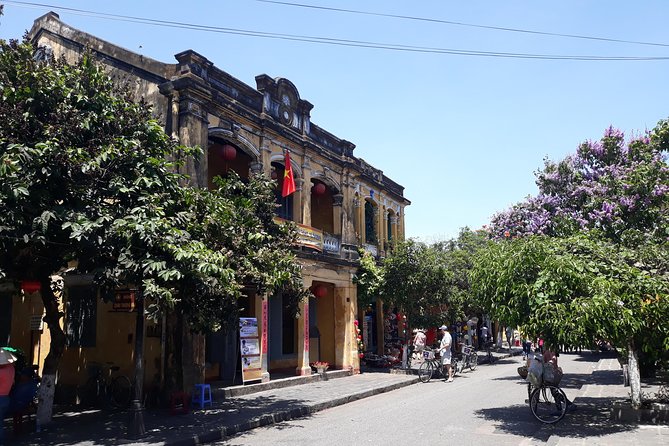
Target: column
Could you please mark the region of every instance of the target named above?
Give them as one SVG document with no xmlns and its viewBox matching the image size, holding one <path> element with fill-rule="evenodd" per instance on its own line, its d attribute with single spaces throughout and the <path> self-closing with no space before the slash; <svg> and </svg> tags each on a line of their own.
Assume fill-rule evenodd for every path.
<svg viewBox="0 0 669 446">
<path fill-rule="evenodd" d="M 356 242 L 360 245 L 365 243 L 365 236 L 363 228 L 364 222 L 364 210 L 363 201 L 359 196 L 355 196 L 353 204 L 354 208 L 354 225 L 357 236 Z"/>
<path fill-rule="evenodd" d="M 269 318 L 268 297 L 256 294 L 255 299 L 255 316 L 258 321 L 261 351 L 261 366 L 262 370 L 261 375 L 261 382 L 266 382 L 270 381 L 270 376 L 268 368 L 269 345 L 268 316 Z"/>
<path fill-rule="evenodd" d="M 383 301 L 377 298 L 376 303 L 376 318 L 377 340 L 377 355 L 384 355 L 384 350 L 385 338 L 384 340 L 385 332 L 385 324 L 384 326 L 385 318 Z"/>
<path fill-rule="evenodd" d="M 208 150 L 208 122 L 205 113 L 203 101 L 191 95 L 184 91 L 179 96 L 179 124 L 178 133 L 180 143 L 186 146 L 199 146 Z M 193 186 L 207 188 L 207 158 L 206 153 L 203 156 L 195 158 L 191 157 L 188 158 L 185 165 L 186 174 L 190 176 L 190 181 Z"/>
<path fill-rule="evenodd" d="M 335 235 L 341 235 L 342 244 L 344 242 L 343 231 L 342 233 L 343 223 L 343 212 L 342 214 L 343 194 L 335 194 L 333 197 L 333 218 L 334 220 L 333 231 Z"/>
<path fill-rule="evenodd" d="M 303 198 L 305 194 L 304 187 L 304 179 L 300 178 L 295 178 L 296 191 L 293 195 L 293 218 L 296 223 L 307 224 L 304 221 L 304 216 L 302 211 L 303 207 Z"/>
<path fill-rule="evenodd" d="M 298 335 L 298 348 L 296 374 L 301 375 L 310 375 L 311 373 L 309 350 L 309 303 L 308 299 L 307 299 L 299 304 L 300 314 L 297 325 Z"/>
<path fill-rule="evenodd" d="M 311 173 L 310 160 L 308 156 L 304 156 L 304 161 L 301 167 L 302 167 L 303 178 L 301 199 L 301 220 L 304 225 L 311 226 Z"/>
<path fill-rule="evenodd" d="M 393 240 L 397 240 L 398 236 L 397 232 L 398 220 L 397 216 L 395 215 L 394 215 L 390 217 L 391 219 L 391 232 L 392 238 Z"/>
</svg>

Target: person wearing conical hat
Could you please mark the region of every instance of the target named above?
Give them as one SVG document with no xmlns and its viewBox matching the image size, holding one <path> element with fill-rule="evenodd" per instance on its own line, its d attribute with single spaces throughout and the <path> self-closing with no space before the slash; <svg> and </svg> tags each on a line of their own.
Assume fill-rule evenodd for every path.
<svg viewBox="0 0 669 446">
<path fill-rule="evenodd" d="M 5 445 L 4 422 L 5 416 L 10 403 L 9 395 L 14 383 L 15 375 L 14 365 L 13 364 L 17 359 L 12 353 L 0 347 L 0 445 Z"/>
</svg>

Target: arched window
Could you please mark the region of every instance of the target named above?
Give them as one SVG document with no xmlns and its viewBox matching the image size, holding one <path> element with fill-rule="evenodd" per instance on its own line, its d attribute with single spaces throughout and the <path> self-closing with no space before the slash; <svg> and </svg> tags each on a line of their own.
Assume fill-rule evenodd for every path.
<svg viewBox="0 0 669 446">
<path fill-rule="evenodd" d="M 292 194 L 286 197 L 282 197 L 283 181 L 285 169 L 283 165 L 275 162 L 271 164 L 272 170 L 272 179 L 277 180 L 277 186 L 275 190 L 275 202 L 279 205 L 276 211 L 277 216 L 284 219 L 293 221 L 293 198 L 295 194 Z"/>
<path fill-rule="evenodd" d="M 214 187 L 213 178 L 217 176 L 226 177 L 229 171 L 235 171 L 242 179 L 247 180 L 249 176 L 249 168 L 252 158 L 246 153 L 233 143 L 212 136 L 207 152 L 208 186 L 211 190 Z"/>
<path fill-rule="evenodd" d="M 389 242 L 393 240 L 393 235 L 392 237 L 393 231 L 393 225 L 394 215 L 392 211 L 387 212 L 387 219 L 386 223 L 387 231 L 387 239 Z"/>
<path fill-rule="evenodd" d="M 333 202 L 333 190 L 324 183 L 316 179 L 312 179 L 312 185 L 310 194 L 311 204 L 311 226 L 331 234 L 334 232 Z"/>
</svg>

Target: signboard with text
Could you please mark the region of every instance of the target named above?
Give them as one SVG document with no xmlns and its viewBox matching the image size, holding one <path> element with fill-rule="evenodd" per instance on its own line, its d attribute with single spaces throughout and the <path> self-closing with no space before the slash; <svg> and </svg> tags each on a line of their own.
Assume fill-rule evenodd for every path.
<svg viewBox="0 0 669 446">
<path fill-rule="evenodd" d="M 261 380 L 262 370 L 262 351 L 260 345 L 260 341 L 258 329 L 258 323 L 256 318 L 240 318 L 239 322 L 240 330 L 240 350 L 242 369 L 242 376 L 243 382 L 257 380 Z"/>
</svg>

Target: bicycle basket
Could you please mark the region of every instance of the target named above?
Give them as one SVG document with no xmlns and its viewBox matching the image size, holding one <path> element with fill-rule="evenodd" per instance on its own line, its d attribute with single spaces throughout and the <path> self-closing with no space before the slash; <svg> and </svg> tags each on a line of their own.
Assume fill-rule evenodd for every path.
<svg viewBox="0 0 669 446">
<path fill-rule="evenodd" d="M 423 350 L 423 355 L 424 359 L 431 360 L 435 359 L 435 355 L 433 351 L 429 351 L 425 350 L 424 352 Z"/>
</svg>

